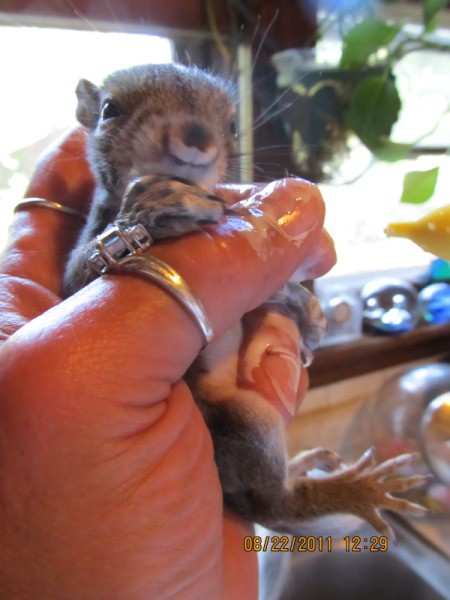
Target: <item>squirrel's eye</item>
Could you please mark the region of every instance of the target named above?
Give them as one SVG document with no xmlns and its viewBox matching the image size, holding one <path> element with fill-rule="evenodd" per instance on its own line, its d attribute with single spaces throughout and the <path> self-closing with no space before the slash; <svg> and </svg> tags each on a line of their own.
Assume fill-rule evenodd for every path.
<svg viewBox="0 0 450 600">
<path fill-rule="evenodd" d="M 230 134 L 236 137 L 237 135 L 237 129 L 236 122 L 234 119 L 230 122 L 229 126 Z"/>
<path fill-rule="evenodd" d="M 102 107 L 101 118 L 103 121 L 111 119 L 116 117 L 120 115 L 120 111 L 118 107 L 111 101 L 110 100 L 106 100 L 103 105 Z"/>
</svg>

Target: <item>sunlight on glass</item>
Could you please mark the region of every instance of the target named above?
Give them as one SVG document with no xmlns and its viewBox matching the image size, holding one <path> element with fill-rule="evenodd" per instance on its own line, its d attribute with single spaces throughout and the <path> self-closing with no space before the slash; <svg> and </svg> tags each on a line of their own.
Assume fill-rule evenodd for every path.
<svg viewBox="0 0 450 600">
<path fill-rule="evenodd" d="M 3 88 L 0 98 L 0 246 L 5 236 L 5 230 L 12 207 L 21 197 L 38 155 L 67 128 L 76 123 L 75 116 L 76 103 L 75 90 L 79 78 L 86 78 L 98 83 L 111 71 L 137 64 L 172 62 L 172 42 L 167 39 L 141 34 L 113 33 L 33 27 L 16 27 L 0 26 L 0 72 Z"/>
<path fill-rule="evenodd" d="M 393 137 L 396 141 L 417 143 L 428 146 L 437 147 L 447 147 L 450 139 L 450 55 L 446 52 L 430 51 L 413 52 L 403 58 L 396 67 L 395 72 L 403 103 L 402 113 L 394 128 Z M 440 38 L 450 43 L 450 32 L 441 32 Z"/>
<path fill-rule="evenodd" d="M 74 121 L 76 102 L 74 91 L 79 79 L 83 77 L 99 83 L 110 71 L 135 64 L 172 62 L 171 44 L 169 40 L 137 34 L 105 33 L 37 28 L 1 27 L 0 43 L 2 81 L 8 82 L 0 96 L 0 154 L 1 158 L 48 135 L 51 130 L 64 128 Z"/>
<path fill-rule="evenodd" d="M 355 273 L 402 269 L 411 267 L 428 265 L 434 257 L 406 239 L 387 238 L 384 231 L 389 222 L 404 221 L 414 221 L 433 209 L 450 203 L 448 191 L 450 187 L 449 156 L 421 156 L 413 160 L 406 160 L 393 163 L 378 162 L 362 177 L 350 185 L 341 186 L 319 185 L 327 205 L 326 226 L 335 241 L 338 258 L 337 264 L 330 273 L 330 277 L 348 275 Z M 414 169 L 424 170 L 440 165 L 440 173 L 434 198 L 422 205 L 408 205 L 400 202 L 403 178 L 406 173 Z"/>
<path fill-rule="evenodd" d="M 434 259 L 433 255 L 424 251 L 407 239 L 387 239 L 384 231 L 388 223 L 394 221 L 414 221 L 436 208 L 450 203 L 450 155 L 420 155 L 415 159 L 398 161 L 393 163 L 377 162 L 360 178 L 353 183 L 340 186 L 320 185 L 328 208 L 326 224 L 337 245 L 338 263 L 329 276 L 343 276 L 364 272 L 402 269 L 417 266 L 425 267 Z M 400 142 L 421 142 L 417 145 L 440 149 L 449 147 L 450 131 L 450 54 L 430 51 L 410 53 L 397 64 L 395 71 L 403 103 L 399 121 L 394 125 L 393 140 Z M 403 179 L 407 172 L 433 169 L 439 166 L 440 170 L 436 190 L 432 199 L 422 205 L 407 205 L 401 202 Z M 450 31 L 438 30 L 442 39 L 450 40 Z"/>
</svg>

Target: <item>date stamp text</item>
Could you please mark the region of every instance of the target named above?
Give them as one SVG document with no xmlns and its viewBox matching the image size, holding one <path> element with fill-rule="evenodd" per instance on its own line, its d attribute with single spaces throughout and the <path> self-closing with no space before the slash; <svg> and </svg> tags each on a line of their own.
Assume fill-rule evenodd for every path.
<svg viewBox="0 0 450 600">
<path fill-rule="evenodd" d="M 388 549 L 388 537 L 375 535 L 368 537 L 362 537 L 357 535 L 351 536 L 346 536 L 341 539 L 336 539 L 331 536 L 303 536 L 273 535 L 271 536 L 246 536 L 244 539 L 244 551 L 251 552 L 332 552 L 333 548 L 355 553 L 367 551 L 368 552 L 386 552 Z"/>
</svg>

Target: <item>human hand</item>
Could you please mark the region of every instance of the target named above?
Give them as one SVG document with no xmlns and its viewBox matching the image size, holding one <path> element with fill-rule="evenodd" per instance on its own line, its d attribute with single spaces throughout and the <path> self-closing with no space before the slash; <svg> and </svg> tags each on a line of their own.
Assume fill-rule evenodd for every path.
<svg viewBox="0 0 450 600">
<path fill-rule="evenodd" d="M 191 317 L 165 292 L 136 276 L 103 276 L 67 300 L 61 301 L 61 284 L 65 255 L 75 239 L 79 223 L 63 213 L 37 208 L 17 213 L 11 245 L 3 258 L 0 327 L 4 343 L 0 351 L 0 524 L 0 586 L 4 598 L 62 599 L 225 598 L 257 597 L 256 556 L 243 551 L 243 538 L 251 532 L 251 525 L 224 511 L 210 435 L 182 377 L 200 350 L 202 337 Z M 317 277 L 331 267 L 334 260 L 333 244 L 323 230 L 323 202 L 313 187 L 290 180 L 248 203 L 246 216 L 238 215 L 198 233 L 152 246 L 152 253 L 176 268 L 205 307 L 217 338 L 249 311 L 259 306 L 302 264 L 307 278 Z M 84 156 L 84 132 L 76 129 L 38 166 L 27 193 L 84 210 L 93 185 Z M 257 188 L 227 188 L 221 192 L 231 202 L 248 199 Z M 285 374 L 281 357 L 270 365 L 273 375 Z M 308 377 L 302 376 L 296 394 L 303 394 Z M 268 396 L 266 383 L 257 378 L 256 383 Z"/>
</svg>

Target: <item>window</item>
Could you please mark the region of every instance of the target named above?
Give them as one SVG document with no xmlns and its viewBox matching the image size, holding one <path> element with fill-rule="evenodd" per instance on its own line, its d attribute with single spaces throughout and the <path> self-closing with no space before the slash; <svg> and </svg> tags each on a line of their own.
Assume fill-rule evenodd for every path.
<svg viewBox="0 0 450 600">
<path fill-rule="evenodd" d="M 433 134 L 422 140 L 425 153 L 413 160 L 390 163 L 376 163 L 360 177 L 345 185 L 319 185 L 328 207 L 326 225 L 336 242 L 339 262 L 329 275 L 351 277 L 363 272 L 370 273 L 413 266 L 423 270 L 433 257 L 406 240 L 387 239 L 384 234 L 385 225 L 394 220 L 413 220 L 437 206 L 450 202 L 448 195 L 450 173 L 449 156 L 426 153 L 430 148 L 441 149 L 448 146 L 450 136 L 450 78 L 450 54 L 432 54 L 427 52 L 410 54 L 398 67 L 397 73 L 405 100 L 402 116 L 396 128 L 395 137 L 400 141 L 414 140 L 433 129 L 440 115 L 443 119 Z M 1 74 L 7 91 L 0 95 L 0 244 L 4 242 L 12 208 L 22 194 L 37 157 L 44 148 L 73 122 L 76 102 L 74 91 L 78 79 L 82 76 L 98 82 L 108 72 L 120 67 L 145 62 L 171 62 L 174 50 L 170 40 L 137 33 L 102 33 L 91 31 L 0 25 Z M 430 202 L 420 206 L 401 205 L 399 201 L 403 176 L 407 171 L 425 169 L 441 165 L 436 195 Z M 404 9 L 398 4 L 389 5 L 395 19 L 414 21 L 414 15 L 408 7 L 406 13 L 396 14 Z M 450 28 L 438 32 L 450 41 Z M 241 129 L 250 129 L 244 122 Z M 420 79 L 416 74 L 420 69 Z"/>
<path fill-rule="evenodd" d="M 83 77 L 99 83 L 107 73 L 119 68 L 147 62 L 164 63 L 173 61 L 172 43 L 168 39 L 141 34 L 115 33 L 36 27 L 0 26 L 0 75 L 4 85 L 0 101 L 0 245 L 4 244 L 13 206 L 22 196 L 36 160 L 40 153 L 65 130 L 75 122 L 76 97 L 74 91 L 79 79 Z"/>
<path fill-rule="evenodd" d="M 407 160 L 396 163 L 377 163 L 363 176 L 352 184 L 339 186 L 319 185 L 327 206 L 326 226 L 335 241 L 339 261 L 328 276 L 350 276 L 360 273 L 369 273 L 417 267 L 422 271 L 435 257 L 427 253 L 408 240 L 402 239 L 386 238 L 384 230 L 389 222 L 398 221 L 414 221 L 434 208 L 450 203 L 448 192 L 450 183 L 450 158 L 446 156 L 433 156 L 423 155 L 414 160 Z M 437 189 L 433 199 L 422 205 L 406 205 L 400 203 L 403 175 L 412 170 L 425 170 L 441 165 Z"/>
<path fill-rule="evenodd" d="M 447 151 L 450 144 L 450 52 L 427 51 L 409 53 L 397 66 L 395 72 L 403 103 L 402 111 L 393 133 L 394 141 L 412 143 L 420 139 L 416 152 L 416 158 L 391 163 L 377 162 L 352 183 L 344 185 L 320 185 L 327 207 L 327 227 L 335 240 L 338 254 L 338 263 L 328 276 L 349 276 L 367 272 L 369 277 L 376 271 L 386 271 L 417 267 L 419 271 L 425 271 L 427 265 L 436 257 L 425 252 L 408 240 L 386 238 L 384 230 L 388 223 L 394 221 L 414 221 L 435 208 L 450 203 L 450 157 Z M 436 192 L 431 200 L 421 205 L 400 204 L 403 176 L 409 171 L 430 169 L 438 166 L 440 170 Z M 437 30 L 436 35 L 450 43 L 450 29 Z M 403 17 L 412 16 L 408 11 Z"/>
</svg>

